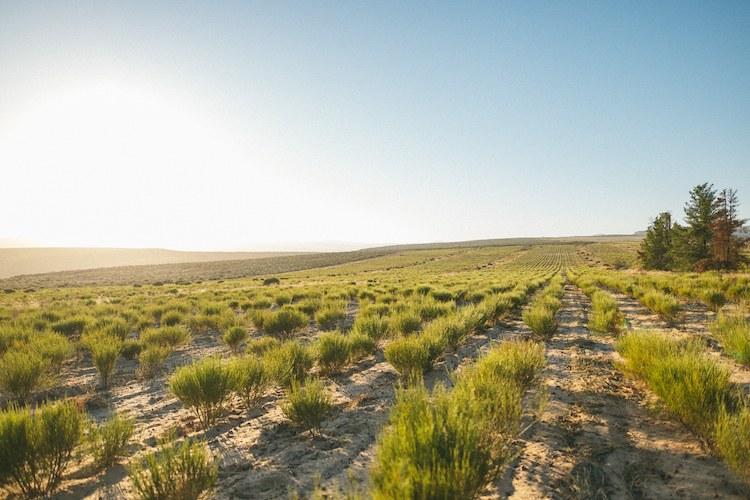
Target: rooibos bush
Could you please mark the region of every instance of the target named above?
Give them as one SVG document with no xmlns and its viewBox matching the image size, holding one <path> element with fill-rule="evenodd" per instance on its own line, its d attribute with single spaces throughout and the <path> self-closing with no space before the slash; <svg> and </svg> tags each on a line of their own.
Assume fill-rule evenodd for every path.
<svg viewBox="0 0 750 500">
<path fill-rule="evenodd" d="M 279 348 L 268 351 L 264 357 L 264 361 L 268 368 L 270 374 L 277 384 L 285 388 L 291 387 L 293 381 L 304 380 L 314 365 L 315 361 L 315 354 L 309 345 L 303 344 L 295 340 L 291 340 L 283 343 Z"/>
<path fill-rule="evenodd" d="M 33 411 L 27 408 L 12 407 L 6 412 L 0 413 L 0 486 L 16 485 L 26 497 L 32 498 L 48 494 L 55 488 L 73 457 L 74 452 L 82 441 L 86 418 L 84 414 L 78 411 L 77 404 L 73 401 L 66 402 L 46 403 Z"/>
<path fill-rule="evenodd" d="M 263 360 L 251 356 L 238 359 L 234 363 L 232 368 L 235 370 L 235 391 L 242 399 L 247 408 L 251 407 L 265 394 L 272 384 L 271 376 Z"/>
<path fill-rule="evenodd" d="M 431 368 L 429 348 L 415 336 L 402 337 L 392 340 L 385 349 L 384 353 L 386 359 L 402 377 L 412 382 L 418 381 L 425 372 Z"/>
<path fill-rule="evenodd" d="M 190 365 L 182 366 L 176 370 L 169 382 L 170 391 L 178 398 L 185 407 L 192 410 L 204 428 L 211 426 L 222 413 L 224 408 L 237 384 L 235 371 L 230 366 L 225 364 L 217 357 L 207 357 Z"/>
<path fill-rule="evenodd" d="M 303 329 L 309 325 L 309 317 L 303 313 L 292 308 L 285 308 L 270 314 L 264 319 L 263 328 L 268 334 L 273 335 L 281 339 L 287 339 L 292 338 L 293 334 Z"/>
<path fill-rule="evenodd" d="M 709 324 L 710 331 L 723 343 L 726 353 L 744 365 L 750 366 L 750 325 L 744 315 L 726 316 L 720 313 L 715 320 Z"/>
<path fill-rule="evenodd" d="M 134 460 L 128 469 L 128 474 L 138 495 L 145 500 L 197 500 L 204 492 L 209 491 L 215 487 L 218 475 L 218 460 L 213 459 L 210 452 L 203 443 L 196 441 L 184 440 L 181 446 L 172 441 L 173 435 L 160 440 L 157 453 L 150 453 L 145 458 L 145 468 L 141 460 Z"/>
<path fill-rule="evenodd" d="M 0 359 L 0 387 L 11 394 L 16 401 L 23 404 L 32 392 L 48 384 L 50 380 L 46 373 L 50 363 L 36 352 L 28 349 L 20 350 L 13 349 L 6 352 Z"/>
<path fill-rule="evenodd" d="M 119 457 L 123 457 L 127 456 L 127 445 L 135 430 L 135 418 L 127 418 L 118 413 L 114 413 L 101 425 L 97 427 L 92 427 L 89 433 L 88 438 L 90 445 L 91 454 L 97 467 L 101 469 L 114 465 Z"/>
<path fill-rule="evenodd" d="M 140 367 L 138 371 L 139 378 L 146 379 L 152 379 L 172 352 L 172 348 L 170 346 L 152 345 L 141 352 L 138 358 L 140 363 Z"/>
<path fill-rule="evenodd" d="M 164 326 L 160 328 L 148 330 L 141 335 L 141 341 L 149 347 L 154 345 L 167 346 L 174 348 L 178 346 L 187 345 L 193 340 L 188 330 L 175 326 Z"/>
<path fill-rule="evenodd" d="M 315 314 L 315 320 L 319 329 L 326 331 L 331 330 L 337 327 L 339 323 L 343 322 L 347 316 L 346 312 L 343 308 L 335 307 L 328 307 L 321 310 Z"/>
<path fill-rule="evenodd" d="M 109 381 L 114 371 L 116 363 L 122 352 L 122 342 L 115 338 L 105 335 L 97 335 L 87 339 L 86 346 L 91 353 L 93 363 L 99 374 L 102 382 L 102 386 L 106 389 Z"/>
<path fill-rule="evenodd" d="M 348 338 L 340 332 L 336 331 L 322 334 L 318 339 L 316 345 L 317 349 L 318 361 L 321 371 L 324 375 L 328 375 L 340 372 L 347 363 L 349 359 L 351 344 Z"/>
<path fill-rule="evenodd" d="M 295 424 L 309 430 L 313 436 L 322 432 L 322 425 L 335 407 L 332 394 L 319 379 L 306 378 L 304 385 L 295 380 L 293 381 L 286 398 L 281 404 L 281 408 L 285 416 Z"/>
<path fill-rule="evenodd" d="M 248 335 L 246 329 L 242 326 L 236 325 L 229 328 L 223 337 L 224 342 L 228 345 L 234 354 L 238 352 L 241 344 L 246 340 Z"/>
<path fill-rule="evenodd" d="M 389 322 L 387 318 L 377 315 L 363 316 L 361 315 L 356 318 L 352 327 L 352 333 L 356 332 L 371 337 L 376 342 L 380 341 L 388 336 L 389 326 Z"/>
</svg>

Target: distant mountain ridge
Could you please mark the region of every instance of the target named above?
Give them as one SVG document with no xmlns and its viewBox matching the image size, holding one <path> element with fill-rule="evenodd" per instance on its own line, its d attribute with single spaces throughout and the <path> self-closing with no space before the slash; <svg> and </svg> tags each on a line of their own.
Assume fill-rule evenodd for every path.
<svg viewBox="0 0 750 500">
<path fill-rule="evenodd" d="M 305 255 L 312 252 L 189 252 L 160 249 L 77 248 L 0 248 L 0 279 L 23 275 L 112 267 L 186 263 L 254 259 L 295 255 Z"/>
</svg>

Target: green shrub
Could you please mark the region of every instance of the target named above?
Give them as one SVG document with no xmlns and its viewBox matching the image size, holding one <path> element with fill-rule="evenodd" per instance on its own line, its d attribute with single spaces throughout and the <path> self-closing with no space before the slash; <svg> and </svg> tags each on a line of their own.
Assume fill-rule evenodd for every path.
<svg viewBox="0 0 750 500">
<path fill-rule="evenodd" d="M 273 335 L 283 340 L 292 338 L 293 334 L 303 329 L 309 325 L 309 318 L 303 313 L 291 308 L 285 308 L 268 315 L 264 322 L 263 328 L 268 334 Z"/>
<path fill-rule="evenodd" d="M 554 317 L 554 311 L 545 307 L 543 303 L 539 305 L 535 304 L 529 309 L 525 310 L 522 314 L 523 320 L 535 335 L 543 339 L 549 339 L 553 335 L 557 328 L 558 324 Z"/>
<path fill-rule="evenodd" d="M 109 380 L 114 372 L 116 362 L 122 352 L 122 342 L 117 339 L 104 334 L 97 334 L 89 337 L 84 341 L 85 345 L 92 355 L 92 361 L 100 376 L 103 388 L 107 389 Z"/>
<path fill-rule="evenodd" d="M 315 320 L 319 329 L 325 331 L 331 330 L 335 328 L 348 317 L 345 310 L 337 307 L 326 307 L 315 314 Z"/>
<path fill-rule="evenodd" d="M 148 454 L 145 458 L 145 468 L 140 459 L 132 461 L 128 470 L 128 474 L 139 497 L 145 500 L 196 500 L 205 492 L 209 492 L 215 487 L 218 475 L 218 460 L 212 458 L 210 452 L 203 443 L 196 441 L 184 440 L 181 446 L 172 441 L 173 435 L 160 440 L 157 452 Z"/>
<path fill-rule="evenodd" d="M 190 316 L 186 322 L 186 326 L 189 331 L 199 334 L 205 334 L 210 330 L 218 326 L 217 317 L 201 314 L 194 316 Z"/>
<path fill-rule="evenodd" d="M 413 335 L 407 337 L 400 337 L 391 341 L 385 349 L 384 353 L 386 359 L 402 377 L 411 383 L 420 380 L 423 374 L 432 367 L 430 360 L 430 348 Z"/>
<path fill-rule="evenodd" d="M 189 331 L 185 329 L 175 326 L 164 326 L 160 328 L 148 330 L 141 335 L 141 342 L 148 347 L 157 346 L 168 346 L 174 348 L 178 346 L 187 345 L 193 340 Z"/>
<path fill-rule="evenodd" d="M 389 320 L 379 315 L 375 315 L 365 316 L 359 315 L 355 320 L 352 327 L 352 333 L 356 333 L 368 336 L 376 342 L 388 337 L 389 327 Z"/>
<path fill-rule="evenodd" d="M 138 377 L 142 379 L 152 379 L 172 352 L 172 348 L 169 346 L 164 346 L 156 344 L 148 347 L 142 351 L 138 357 L 140 363 L 140 367 L 138 371 Z"/>
<path fill-rule="evenodd" d="M 317 344 L 318 363 L 322 374 L 329 375 L 339 373 L 348 362 L 351 348 L 351 344 L 348 338 L 340 332 L 336 331 L 322 334 L 318 339 Z"/>
<path fill-rule="evenodd" d="M 236 385 L 234 390 L 242 399 L 246 407 L 250 408 L 262 398 L 272 384 L 271 376 L 265 366 L 263 360 L 253 357 L 244 357 L 235 361 L 232 368 L 236 371 L 235 378 Z"/>
<path fill-rule="evenodd" d="M 224 364 L 220 357 L 208 357 L 189 365 L 183 366 L 177 369 L 169 381 L 169 387 L 172 394 L 187 408 L 193 411 L 201 424 L 205 428 L 210 427 L 222 413 L 224 408 L 237 384 L 235 371 L 229 366 Z"/>
<path fill-rule="evenodd" d="M 6 352 L 0 359 L 0 387 L 12 395 L 17 402 L 23 404 L 32 392 L 48 385 L 51 381 L 48 375 L 49 361 L 44 359 L 39 353 L 28 349 L 18 350 L 13 349 Z"/>
<path fill-rule="evenodd" d="M 136 340 L 127 340 L 123 343 L 122 350 L 122 355 L 125 359 L 132 360 L 138 357 L 143 350 L 143 344 Z"/>
<path fill-rule="evenodd" d="M 255 356 L 262 357 L 269 351 L 271 350 L 280 348 L 282 344 L 278 339 L 271 337 L 263 337 L 261 339 L 249 342 L 245 350 L 250 354 Z"/>
<path fill-rule="evenodd" d="M 721 290 L 715 289 L 709 289 L 701 291 L 700 297 L 706 304 L 710 308 L 714 311 L 717 312 L 726 304 L 727 298 L 725 294 Z"/>
<path fill-rule="evenodd" d="M 161 318 L 161 326 L 179 326 L 182 322 L 184 317 L 182 313 L 178 311 L 174 310 L 166 311 Z"/>
<path fill-rule="evenodd" d="M 671 413 L 679 419 L 689 429 L 706 438 L 710 437 L 721 412 L 736 404 L 736 387 L 730 382 L 731 372 L 729 368 L 706 356 L 704 347 L 699 340 L 684 342 L 674 341 L 663 335 L 644 332 L 633 332 L 621 338 L 615 345 L 616 350 L 627 359 L 626 369 L 644 380 L 652 391 L 662 400 Z"/>
<path fill-rule="evenodd" d="M 104 333 L 112 337 L 119 339 L 120 341 L 124 341 L 127 337 L 131 330 L 131 326 L 128 322 L 121 318 L 115 318 L 111 323 L 104 328 Z"/>
<path fill-rule="evenodd" d="M 224 342 L 229 346 L 233 354 L 237 354 L 239 350 L 241 344 L 247 339 L 248 335 L 247 331 L 245 327 L 236 325 L 237 326 L 230 327 L 226 333 L 223 337 Z"/>
<path fill-rule="evenodd" d="M 270 277 L 272 278 L 267 278 L 263 280 L 263 285 L 266 286 L 267 286 L 280 283 L 280 281 L 279 279 L 275 277 Z"/>
<path fill-rule="evenodd" d="M 127 418 L 118 413 L 114 413 L 108 417 L 106 421 L 100 426 L 92 426 L 89 432 L 88 438 L 90 449 L 90 453 L 96 466 L 101 469 L 114 465 L 119 457 L 123 457 L 127 456 L 127 445 L 135 430 L 135 418 Z"/>
<path fill-rule="evenodd" d="M 59 373 L 62 367 L 62 363 L 68 358 L 70 351 L 70 345 L 67 339 L 60 334 L 49 332 L 43 332 L 34 336 L 28 344 L 27 348 L 35 352 L 49 362 L 49 369 L 51 373 L 55 374 Z"/>
<path fill-rule="evenodd" d="M 285 416 L 295 424 L 308 430 L 313 436 L 322 434 L 322 425 L 335 408 L 330 390 L 317 378 L 307 378 L 302 386 L 298 381 L 293 380 L 285 400 L 281 404 L 281 408 Z"/>
<path fill-rule="evenodd" d="M 439 499 L 470 499 L 475 497 L 498 473 L 511 456 L 507 450 L 501 449 L 493 438 L 497 434 L 488 432 L 487 420 L 480 411 L 480 407 L 470 398 L 454 398 L 439 384 L 431 398 L 422 384 L 409 389 L 397 389 L 396 401 L 391 410 L 388 430 L 379 437 L 377 445 L 377 462 L 370 475 L 373 485 L 372 498 L 376 500 Z"/>
<path fill-rule="evenodd" d="M 295 340 L 290 340 L 283 343 L 279 348 L 268 351 L 264 356 L 264 360 L 271 376 L 281 387 L 287 388 L 291 387 L 293 381 L 304 380 L 314 365 L 316 357 L 309 345 L 305 345 Z"/>
<path fill-rule="evenodd" d="M 46 403 L 33 411 L 27 408 L 10 407 L 7 412 L 0 413 L 0 486 L 17 486 L 26 498 L 33 498 L 49 494 L 57 485 L 83 439 L 83 433 L 86 423 L 86 416 L 79 411 L 75 401 Z"/>
<path fill-rule="evenodd" d="M 720 415 L 714 431 L 714 441 L 717 449 L 735 475 L 747 485 L 750 486 L 750 410 L 747 406 L 743 406 L 737 412 L 731 413 L 725 411 Z"/>
<path fill-rule="evenodd" d="M 617 301 L 611 294 L 603 291 L 596 291 L 591 294 L 592 308 L 592 313 L 588 322 L 588 327 L 595 331 L 603 333 L 616 333 L 620 324 L 622 318 Z"/>
<path fill-rule="evenodd" d="M 69 338 L 81 335 L 89 324 L 90 322 L 89 318 L 81 316 L 76 316 L 71 318 L 70 318 L 53 323 L 50 327 L 53 331 Z"/>
<path fill-rule="evenodd" d="M 292 300 L 292 296 L 288 293 L 283 292 L 277 294 L 273 296 L 273 302 L 280 308 L 286 305 L 291 304 Z"/>
<path fill-rule="evenodd" d="M 262 309 L 255 309 L 250 315 L 250 321 L 255 329 L 259 331 L 263 330 L 264 325 L 265 321 L 271 313 L 266 310 Z"/>
<path fill-rule="evenodd" d="M 350 348 L 350 361 L 357 361 L 373 353 L 377 347 L 377 342 L 371 337 L 357 331 L 352 331 L 349 336 Z"/>
<path fill-rule="evenodd" d="M 296 306 L 298 310 L 312 317 L 318 311 L 322 308 L 323 304 L 320 299 L 306 299 Z"/>
<path fill-rule="evenodd" d="M 740 314 L 729 316 L 719 314 L 714 321 L 709 323 L 709 329 L 713 335 L 723 343 L 726 353 L 740 363 L 750 367 L 750 325 L 744 315 Z"/>
<path fill-rule="evenodd" d="M 412 310 L 404 310 L 393 314 L 390 319 L 389 327 L 393 335 L 408 335 L 417 331 L 418 331 L 421 326 L 421 318 L 418 313 Z"/>
<path fill-rule="evenodd" d="M 538 382 L 541 373 L 547 364 L 544 345 L 530 340 L 522 341 L 510 341 L 504 340 L 496 347 L 492 349 L 480 358 L 474 366 L 474 370 L 480 371 L 487 370 L 491 371 L 493 377 L 511 381 L 518 386 L 522 393 Z"/>
</svg>

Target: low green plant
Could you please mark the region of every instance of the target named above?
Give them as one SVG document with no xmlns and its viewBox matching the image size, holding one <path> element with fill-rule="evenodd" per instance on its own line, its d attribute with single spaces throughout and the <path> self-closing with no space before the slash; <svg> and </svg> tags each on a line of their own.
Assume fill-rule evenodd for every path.
<svg viewBox="0 0 750 500">
<path fill-rule="evenodd" d="M 150 347 L 154 345 L 175 347 L 187 345 L 192 341 L 192 336 L 188 330 L 175 326 L 163 326 L 163 327 L 148 330 L 141 335 L 141 340 L 146 346 Z"/>
<path fill-rule="evenodd" d="M 370 336 L 356 331 L 352 331 L 349 336 L 350 348 L 350 361 L 357 361 L 373 353 L 377 347 L 377 342 Z"/>
<path fill-rule="evenodd" d="M 407 337 L 400 337 L 391 341 L 386 347 L 384 353 L 386 359 L 402 377 L 411 383 L 421 380 L 422 375 L 432 367 L 430 360 L 430 351 L 428 347 L 415 336 L 409 336 Z"/>
<path fill-rule="evenodd" d="M 318 357 L 318 364 L 323 375 L 329 375 L 339 373 L 349 361 L 351 347 L 351 343 L 347 336 L 337 331 L 333 332 L 328 332 L 320 335 L 316 344 L 316 349 Z"/>
<path fill-rule="evenodd" d="M 179 326 L 183 322 L 184 316 L 180 311 L 174 310 L 169 310 L 162 315 L 161 320 L 161 326 Z"/>
<path fill-rule="evenodd" d="M 250 408 L 260 400 L 272 385 L 272 380 L 269 372 L 262 359 L 251 356 L 240 358 L 235 361 L 232 368 L 235 372 L 235 391 L 242 399 L 246 407 Z"/>
<path fill-rule="evenodd" d="M 322 309 L 315 314 L 315 320 L 317 325 L 320 330 L 327 331 L 334 329 L 347 318 L 346 312 L 343 308 L 335 307 L 327 307 Z"/>
<path fill-rule="evenodd" d="M 544 344 L 535 342 L 531 340 L 505 340 L 481 357 L 473 367 L 474 370 L 490 370 L 494 377 L 512 381 L 523 393 L 538 382 L 541 373 L 547 364 Z"/>
<path fill-rule="evenodd" d="M 270 314 L 270 312 L 264 309 L 255 309 L 249 314 L 250 321 L 254 328 L 259 331 L 263 330 L 264 325 L 266 320 Z"/>
<path fill-rule="evenodd" d="M 85 344 L 91 353 L 92 357 L 92 361 L 100 376 L 103 388 L 107 389 L 109 380 L 114 372 L 117 360 L 121 355 L 123 346 L 120 340 L 106 335 L 97 335 L 88 338 Z"/>
<path fill-rule="evenodd" d="M 275 304 L 280 308 L 286 305 L 291 304 L 292 300 L 291 294 L 284 292 L 280 292 L 282 293 L 275 294 L 272 299 Z"/>
<path fill-rule="evenodd" d="M 77 316 L 61 320 L 50 325 L 50 327 L 53 331 L 69 338 L 72 337 L 76 337 L 82 335 L 86 328 L 89 324 L 91 320 L 87 317 L 81 316 Z"/>
<path fill-rule="evenodd" d="M 281 408 L 285 416 L 295 424 L 308 430 L 313 436 L 322 434 L 322 425 L 331 414 L 335 408 L 333 401 L 333 396 L 328 388 L 317 378 L 307 378 L 302 385 L 297 380 L 293 380 L 285 399 L 281 404 Z"/>
<path fill-rule="evenodd" d="M 239 350 L 242 343 L 247 339 L 248 335 L 246 328 L 243 326 L 236 325 L 229 328 L 223 337 L 224 342 L 229 346 L 233 354 L 237 354 Z"/>
<path fill-rule="evenodd" d="M 105 334 L 123 341 L 126 339 L 131 330 L 131 326 L 128 322 L 121 318 L 115 318 L 111 323 L 103 328 Z"/>
<path fill-rule="evenodd" d="M 314 352 L 311 347 L 296 340 L 290 340 L 283 343 L 279 348 L 268 351 L 263 358 L 266 365 L 273 380 L 283 388 L 287 388 L 291 387 L 293 381 L 304 380 L 314 365 L 316 357 Z"/>
<path fill-rule="evenodd" d="M 193 411 L 203 427 L 207 428 L 214 424 L 217 418 L 220 417 L 236 386 L 236 373 L 218 357 L 208 357 L 177 369 L 169 381 L 169 387 L 172 394 L 187 408 Z"/>
<path fill-rule="evenodd" d="M 0 387 L 12 395 L 14 400 L 21 404 L 25 403 L 28 397 L 33 391 L 43 388 L 51 383 L 48 371 L 49 361 L 44 359 L 40 354 L 32 350 L 26 349 L 19 350 L 11 349 L 0 358 Z"/>
<path fill-rule="evenodd" d="M 161 368 L 162 365 L 172 352 L 172 348 L 169 346 L 153 345 L 143 350 L 138 357 L 140 363 L 140 367 L 138 371 L 138 377 L 142 379 L 152 379 Z"/>
<path fill-rule="evenodd" d="M 750 367 L 750 324 L 743 314 L 725 315 L 719 313 L 715 320 L 709 323 L 709 329 L 714 336 L 721 341 L 727 354 L 739 362 Z"/>
<path fill-rule="evenodd" d="M 127 471 L 137 495 L 143 500 L 198 500 L 205 492 L 209 492 L 215 487 L 218 476 L 218 460 L 213 458 L 209 450 L 202 442 L 185 439 L 180 446 L 175 442 L 173 434 L 159 440 L 157 453 L 149 453 L 145 458 L 145 467 L 142 460 L 138 459 L 132 461 Z"/>
<path fill-rule="evenodd" d="M 70 345 L 68 340 L 60 334 L 47 331 L 36 335 L 27 343 L 27 348 L 35 352 L 49 362 L 49 369 L 52 374 L 58 374 L 62 368 L 62 364 L 68 357 L 70 353 Z"/>
<path fill-rule="evenodd" d="M 388 337 L 389 329 L 389 320 L 379 315 L 359 315 L 355 320 L 352 327 L 352 333 L 357 333 L 368 336 L 376 342 Z"/>
<path fill-rule="evenodd" d="M 744 404 L 737 412 L 731 412 L 723 411 L 719 417 L 713 434 L 715 445 L 721 455 L 726 461 L 733 473 L 748 486 L 750 486 L 750 409 Z"/>
<path fill-rule="evenodd" d="M 277 337 L 283 340 L 289 339 L 297 332 L 303 329 L 309 325 L 309 317 L 303 313 L 292 308 L 285 308 L 278 311 L 268 314 L 263 323 L 263 329 L 269 334 Z"/>
<path fill-rule="evenodd" d="M 142 343 L 136 340 L 127 340 L 123 342 L 122 353 L 122 357 L 126 359 L 131 360 L 136 359 L 143 350 L 144 346 Z"/>
<path fill-rule="evenodd" d="M 79 411 L 76 401 L 63 401 L 54 403 L 45 403 L 35 410 L 12 406 L 5 412 L 0 413 L 0 487 L 17 486 L 26 498 L 34 498 L 48 494 L 57 486 L 69 464 L 74 457 L 74 453 L 83 440 L 83 434 L 86 423 L 86 415 Z"/>
<path fill-rule="evenodd" d="M 548 308 L 543 304 L 538 305 L 534 304 L 532 307 L 524 311 L 522 315 L 523 320 L 526 324 L 536 336 L 543 339 L 547 339 L 551 338 L 557 328 L 558 324 L 554 317 L 554 311 Z"/>
<path fill-rule="evenodd" d="M 727 301 L 727 298 L 723 291 L 716 289 L 709 289 L 701 291 L 700 296 L 701 300 L 703 300 L 709 308 L 716 312 L 720 311 Z"/>
<path fill-rule="evenodd" d="M 275 338 L 271 337 L 264 337 L 260 339 L 252 341 L 247 344 L 246 351 L 250 354 L 255 356 L 262 357 L 269 351 L 281 347 L 282 343 L 281 341 Z"/>
<path fill-rule="evenodd" d="M 617 333 L 622 318 L 617 301 L 609 293 L 602 291 L 596 291 L 591 294 L 592 308 L 592 312 L 588 322 L 588 327 L 595 331 L 603 333 Z"/>
<path fill-rule="evenodd" d="M 88 438 L 90 449 L 90 453 L 96 466 L 101 469 L 114 465 L 118 458 L 127 456 L 127 447 L 128 443 L 135 431 L 135 419 L 126 417 L 119 413 L 113 413 L 99 426 L 93 426 L 89 431 Z"/>
<path fill-rule="evenodd" d="M 392 335 L 408 335 L 417 331 L 418 331 L 421 326 L 421 318 L 419 314 L 413 310 L 408 309 L 395 313 L 391 315 L 389 324 Z"/>
</svg>

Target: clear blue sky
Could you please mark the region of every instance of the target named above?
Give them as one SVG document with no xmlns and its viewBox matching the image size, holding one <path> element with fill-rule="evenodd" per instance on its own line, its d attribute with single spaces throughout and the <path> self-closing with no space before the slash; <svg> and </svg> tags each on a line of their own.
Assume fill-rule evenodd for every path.
<svg viewBox="0 0 750 500">
<path fill-rule="evenodd" d="M 679 222 L 691 188 L 703 182 L 739 190 L 740 215 L 750 218 L 750 2 L 745 1 L 497 2 L 192 2 L 0 1 L 0 168 L 2 172 L 0 238 L 19 238 L 56 246 L 158 247 L 188 250 L 253 249 L 282 242 L 339 241 L 367 243 L 411 243 L 511 237 L 622 234 L 646 229 L 651 218 L 668 209 Z"/>
</svg>

